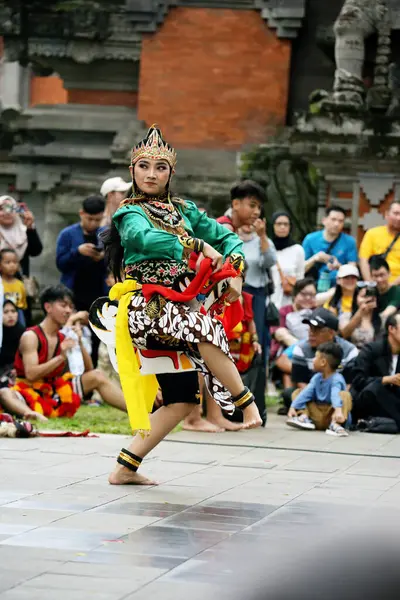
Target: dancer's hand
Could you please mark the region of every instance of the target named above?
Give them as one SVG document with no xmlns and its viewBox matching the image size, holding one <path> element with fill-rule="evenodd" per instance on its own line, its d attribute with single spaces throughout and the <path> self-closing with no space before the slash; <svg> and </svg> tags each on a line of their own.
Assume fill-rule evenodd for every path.
<svg viewBox="0 0 400 600">
<path fill-rule="evenodd" d="M 204 245 L 203 252 L 204 257 L 209 258 L 212 260 L 212 265 L 214 268 L 214 272 L 219 270 L 222 268 L 223 264 L 223 256 L 209 244 L 205 243 Z"/>
<path fill-rule="evenodd" d="M 241 277 L 236 277 L 234 278 L 230 278 L 229 281 L 229 286 L 227 290 L 227 294 L 226 299 L 227 302 L 232 303 L 236 301 L 240 296 L 242 292 L 242 288 L 243 280 Z"/>
</svg>

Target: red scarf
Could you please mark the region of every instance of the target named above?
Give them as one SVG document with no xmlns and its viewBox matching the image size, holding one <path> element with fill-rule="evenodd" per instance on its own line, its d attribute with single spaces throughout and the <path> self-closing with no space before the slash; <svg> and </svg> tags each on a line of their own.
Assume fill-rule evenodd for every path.
<svg viewBox="0 0 400 600">
<path fill-rule="evenodd" d="M 159 294 L 169 300 L 179 303 L 186 303 L 192 300 L 200 294 L 205 295 L 208 293 L 212 286 L 221 281 L 230 278 L 239 276 L 238 272 L 227 259 L 220 270 L 213 272 L 212 261 L 210 258 L 205 258 L 201 261 L 199 271 L 184 292 L 179 292 L 161 285 L 155 284 L 144 284 L 142 288 L 142 292 L 147 303 L 154 294 Z M 218 300 L 222 312 L 223 307 L 224 307 L 222 320 L 225 331 L 229 332 L 232 329 L 242 320 L 243 314 L 243 308 L 239 300 L 236 301 L 230 305 L 224 306 L 224 296 Z M 191 257 L 191 266 L 195 259 Z"/>
</svg>

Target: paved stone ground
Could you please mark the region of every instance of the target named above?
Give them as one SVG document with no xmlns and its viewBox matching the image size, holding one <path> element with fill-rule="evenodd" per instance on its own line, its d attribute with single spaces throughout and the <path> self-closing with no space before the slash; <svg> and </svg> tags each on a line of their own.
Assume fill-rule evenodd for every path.
<svg viewBox="0 0 400 600">
<path fill-rule="evenodd" d="M 346 438 L 331 438 L 324 433 L 288 430 L 282 418 L 272 415 L 266 430 L 215 435 L 184 432 L 173 435 L 150 455 L 142 470 L 162 484 L 151 489 L 108 485 L 107 478 L 120 448 L 128 443 L 123 436 L 103 436 L 91 439 L 47 438 L 27 440 L 0 440 L 0 597 L 5 600 L 54 598 L 58 599 L 139 600 L 151 598 L 195 600 L 206 596 L 222 598 L 222 591 L 232 597 L 240 567 L 249 570 L 258 560 L 272 579 L 287 573 L 290 562 L 303 553 L 307 544 L 332 532 L 338 535 L 338 547 L 345 547 L 353 530 L 379 518 L 391 527 L 398 526 L 400 505 L 400 436 L 353 434 Z"/>
</svg>

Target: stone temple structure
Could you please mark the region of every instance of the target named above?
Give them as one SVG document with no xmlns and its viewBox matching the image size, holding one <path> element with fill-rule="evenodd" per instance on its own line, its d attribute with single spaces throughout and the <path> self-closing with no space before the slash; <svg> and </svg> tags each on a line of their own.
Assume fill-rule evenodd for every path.
<svg viewBox="0 0 400 600">
<path fill-rule="evenodd" d="M 400 7 L 397 0 L 228 0 L 125 0 L 107 4 L 105 9 L 84 8 L 73 12 L 57 13 L 37 7 L 21 20 L 21 1 L 0 2 L 0 35 L 2 39 L 2 57 L 0 67 L 0 193 L 10 190 L 34 210 L 45 244 L 45 252 L 32 266 L 42 281 L 56 280 L 58 276 L 54 263 L 55 240 L 59 230 L 75 220 L 81 200 L 87 195 L 98 191 L 104 178 L 117 174 L 127 178 L 128 153 L 133 141 L 142 135 L 150 124 L 157 122 L 168 140 L 179 150 L 178 170 L 174 186 L 181 195 L 207 204 L 211 211 L 221 210 L 231 183 L 237 176 L 241 152 L 254 145 L 271 143 L 287 145 L 293 155 L 302 155 L 315 164 L 321 173 L 320 203 L 341 202 L 352 215 L 355 234 L 360 216 L 360 231 L 378 222 L 387 200 L 400 192 L 397 119 L 400 85 L 397 76 L 400 59 Z"/>
</svg>

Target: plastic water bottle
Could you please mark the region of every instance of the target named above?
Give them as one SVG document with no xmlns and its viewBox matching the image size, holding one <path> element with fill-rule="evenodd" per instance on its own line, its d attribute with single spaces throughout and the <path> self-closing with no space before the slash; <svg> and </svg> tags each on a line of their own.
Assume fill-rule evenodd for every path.
<svg viewBox="0 0 400 600">
<path fill-rule="evenodd" d="M 325 292 L 329 290 L 331 286 L 330 272 L 328 271 L 322 271 L 318 280 L 317 289 L 318 293 Z"/>
<path fill-rule="evenodd" d="M 68 328 L 62 331 L 68 339 L 72 339 L 76 342 L 75 346 L 67 351 L 68 370 L 71 374 L 75 376 L 79 376 L 83 374 L 85 369 L 84 364 L 82 353 L 78 342 L 79 342 L 77 335 L 72 329 Z"/>
</svg>

